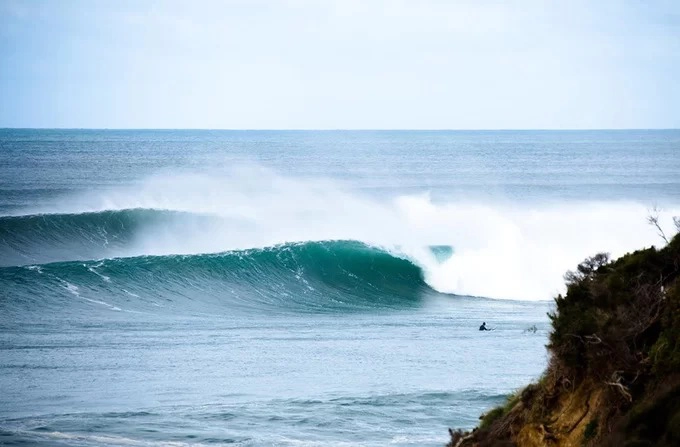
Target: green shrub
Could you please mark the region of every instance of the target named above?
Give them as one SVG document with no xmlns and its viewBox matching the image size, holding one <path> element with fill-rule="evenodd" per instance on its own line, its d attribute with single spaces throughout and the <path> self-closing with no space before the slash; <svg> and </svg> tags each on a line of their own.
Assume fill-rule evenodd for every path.
<svg viewBox="0 0 680 447">
<path fill-rule="evenodd" d="M 661 374 L 680 371 L 680 286 L 676 285 L 667 291 L 666 300 L 666 308 L 661 318 L 663 329 L 656 342 L 652 347 L 650 352 L 650 356 L 653 362 L 653 368 L 656 373 Z"/>
<path fill-rule="evenodd" d="M 521 399 L 522 392 L 523 391 L 519 390 L 507 396 L 504 405 L 495 408 L 486 413 L 482 416 L 479 428 L 484 429 L 488 428 L 497 420 L 509 413 L 512 409 Z"/>
<path fill-rule="evenodd" d="M 625 425 L 626 437 L 632 439 L 648 440 L 658 446 L 665 446 L 678 445 L 676 441 L 680 440 L 676 435 L 680 434 L 680 429 L 677 425 L 680 421 L 680 384 L 652 399 L 648 399 L 634 406 L 629 413 L 628 419 Z"/>
<path fill-rule="evenodd" d="M 586 443 L 591 440 L 594 439 L 597 434 L 598 426 L 598 422 L 599 424 L 598 418 L 595 418 L 589 422 L 586 426 L 584 430 L 583 437 L 584 443 Z"/>
<path fill-rule="evenodd" d="M 483 415 L 479 427 L 481 429 L 486 429 L 490 427 L 495 421 L 504 416 L 505 412 L 504 407 L 496 407 Z"/>
<path fill-rule="evenodd" d="M 566 273 L 567 293 L 555 298 L 555 310 L 549 314 L 553 329 L 550 335 L 548 347 L 560 369 L 559 374 L 573 382 L 587 376 L 597 381 L 611 381 L 614 374 L 624 382 L 638 376 L 648 366 L 639 364 L 649 353 L 657 371 L 680 371 L 680 306 L 679 287 L 672 287 L 679 273 L 677 267 L 680 263 L 680 236 L 676 236 L 667 246 L 659 251 L 653 247 L 628 254 L 612 262 L 603 253 L 582 261 L 575 271 Z"/>
</svg>

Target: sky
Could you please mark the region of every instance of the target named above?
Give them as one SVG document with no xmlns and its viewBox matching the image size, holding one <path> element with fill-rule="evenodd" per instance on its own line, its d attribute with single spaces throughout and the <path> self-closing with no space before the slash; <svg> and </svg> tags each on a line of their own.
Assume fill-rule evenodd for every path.
<svg viewBox="0 0 680 447">
<path fill-rule="evenodd" d="M 140 0 L 0 0 L 0 127 L 274 129 L 527 129 L 680 128 L 680 2 L 676 1 L 400 0 L 222 0 L 162 1 Z"/>
</svg>

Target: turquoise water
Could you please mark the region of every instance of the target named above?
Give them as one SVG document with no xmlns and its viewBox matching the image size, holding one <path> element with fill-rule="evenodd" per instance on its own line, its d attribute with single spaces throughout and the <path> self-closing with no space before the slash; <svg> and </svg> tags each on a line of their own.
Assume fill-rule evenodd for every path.
<svg viewBox="0 0 680 447">
<path fill-rule="evenodd" d="M 505 395 L 539 376 L 545 366 L 550 298 L 561 291 L 563 273 L 585 257 L 601 250 L 617 254 L 661 241 L 645 220 L 651 207 L 658 206 L 663 229 L 672 231 L 671 216 L 680 214 L 680 131 L 496 132 L 367 132 L 7 130 L 0 134 L 0 445 L 152 446 L 157 445 L 325 446 L 442 445 L 447 441 L 447 427 L 473 427 L 480 413 L 502 401 Z M 495 331 L 478 332 L 482 320 Z"/>
</svg>

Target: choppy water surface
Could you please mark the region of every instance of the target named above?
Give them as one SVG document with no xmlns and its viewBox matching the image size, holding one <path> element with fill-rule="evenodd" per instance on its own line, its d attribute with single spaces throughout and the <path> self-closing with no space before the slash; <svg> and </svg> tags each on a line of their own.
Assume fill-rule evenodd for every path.
<svg viewBox="0 0 680 447">
<path fill-rule="evenodd" d="M 680 131 L 507 132 L 309 132 L 0 130 L 0 445 L 208 445 L 279 446 L 312 445 L 443 445 L 447 427 L 473 427 L 480 413 L 502 401 L 505 395 L 538 376 L 545 366 L 550 298 L 562 289 L 562 274 L 587 255 L 606 250 L 615 255 L 660 241 L 644 220 L 651 206 L 661 207 L 661 224 L 670 231 L 672 215 L 680 214 Z M 478 332 L 482 320 L 495 331 Z"/>
</svg>

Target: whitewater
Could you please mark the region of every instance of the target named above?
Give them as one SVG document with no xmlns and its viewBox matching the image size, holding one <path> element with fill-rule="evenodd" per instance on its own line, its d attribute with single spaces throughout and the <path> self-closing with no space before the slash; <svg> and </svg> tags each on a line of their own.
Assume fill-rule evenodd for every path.
<svg viewBox="0 0 680 447">
<path fill-rule="evenodd" d="M 305 131 L 128 131 L 0 129 L 0 389 L 0 434 L 6 442 L 45 445 L 443 445 L 447 427 L 473 427 L 477 415 L 543 371 L 551 299 L 563 291 L 563 274 L 587 256 L 603 251 L 615 256 L 664 241 L 647 220 L 657 214 L 661 231 L 673 233 L 673 216 L 680 215 L 680 131 L 519 131 L 515 132 Z M 497 330 L 484 335 L 475 329 L 484 320 Z"/>
</svg>

